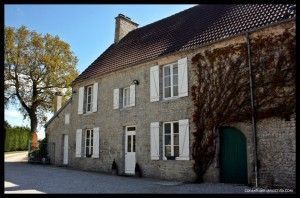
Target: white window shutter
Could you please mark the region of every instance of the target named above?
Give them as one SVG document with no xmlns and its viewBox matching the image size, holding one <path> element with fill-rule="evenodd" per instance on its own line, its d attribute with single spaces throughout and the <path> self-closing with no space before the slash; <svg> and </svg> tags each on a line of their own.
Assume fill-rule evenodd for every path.
<svg viewBox="0 0 300 198">
<path fill-rule="evenodd" d="M 68 113 L 66 114 L 65 115 L 65 124 L 69 124 L 70 122 L 70 114 Z"/>
<path fill-rule="evenodd" d="M 82 141 L 82 129 L 77 129 L 76 134 L 76 157 L 81 157 Z"/>
<path fill-rule="evenodd" d="M 93 88 L 93 101 L 92 112 L 97 112 L 97 105 L 98 91 L 98 83 L 94 83 Z"/>
<path fill-rule="evenodd" d="M 189 160 L 189 120 L 187 119 L 183 120 L 179 120 L 179 159 L 182 160 Z"/>
<path fill-rule="evenodd" d="M 159 101 L 159 66 L 157 65 L 158 66 L 154 66 L 150 68 L 150 100 L 151 102 L 158 101 Z"/>
<path fill-rule="evenodd" d="M 93 130 L 93 153 L 92 158 L 99 158 L 99 127 L 95 128 Z"/>
<path fill-rule="evenodd" d="M 133 85 L 130 85 L 130 106 L 135 106 L 135 87 L 137 86 Z"/>
<path fill-rule="evenodd" d="M 113 107 L 114 109 L 118 109 L 119 107 L 119 89 L 114 89 L 113 94 Z"/>
<path fill-rule="evenodd" d="M 150 132 L 151 133 L 150 135 L 151 147 L 150 151 L 151 149 L 151 160 L 159 160 L 159 122 L 152 122 L 150 125 Z"/>
<path fill-rule="evenodd" d="M 78 114 L 83 114 L 83 106 L 84 92 L 84 87 L 80 87 L 79 89 L 78 98 Z"/>
<path fill-rule="evenodd" d="M 187 61 L 187 57 L 184 58 L 179 60 L 178 61 L 178 93 L 179 97 L 188 96 L 188 78 Z"/>
</svg>

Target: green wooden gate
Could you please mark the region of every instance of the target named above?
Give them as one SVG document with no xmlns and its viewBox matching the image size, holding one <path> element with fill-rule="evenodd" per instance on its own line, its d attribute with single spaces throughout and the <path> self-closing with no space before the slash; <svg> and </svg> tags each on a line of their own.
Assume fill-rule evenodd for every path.
<svg viewBox="0 0 300 198">
<path fill-rule="evenodd" d="M 246 138 L 238 129 L 226 127 L 221 129 L 220 134 L 220 176 L 221 182 L 226 183 L 232 183 L 247 184 L 247 159 L 246 142 Z"/>
</svg>

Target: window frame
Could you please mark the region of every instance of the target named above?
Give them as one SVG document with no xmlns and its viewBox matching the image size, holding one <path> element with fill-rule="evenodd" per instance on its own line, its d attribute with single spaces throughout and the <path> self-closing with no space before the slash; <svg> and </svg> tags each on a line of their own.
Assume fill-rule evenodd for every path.
<svg viewBox="0 0 300 198">
<path fill-rule="evenodd" d="M 170 136 L 171 141 L 170 143 L 171 151 L 171 157 L 172 157 L 176 157 L 173 159 L 178 160 L 180 156 L 179 157 L 180 150 L 179 133 L 179 121 L 170 121 L 168 122 L 163 122 L 163 159 L 166 160 L 170 160 L 168 159 L 167 159 L 165 149 L 165 124 L 171 124 L 170 133 L 171 138 Z M 178 145 L 174 145 L 174 123 L 178 123 L 178 131 L 177 136 L 178 134 Z M 174 156 L 174 147 L 177 146 L 178 146 L 179 152 L 178 151 L 178 156 Z"/>
<path fill-rule="evenodd" d="M 88 85 L 90 86 L 86 86 L 86 90 L 85 94 L 86 92 L 85 98 L 86 102 L 85 107 L 85 111 L 86 113 L 90 113 L 92 112 L 93 100 L 93 85 Z M 89 104 L 88 101 L 89 94 L 88 93 L 89 89 L 91 89 L 91 93 L 90 95 L 91 99 L 90 103 Z M 88 106 L 90 104 L 90 109 L 88 112 Z"/>
<path fill-rule="evenodd" d="M 179 98 L 179 82 L 178 75 L 179 77 L 178 70 L 178 62 L 175 62 L 165 65 L 162 67 L 163 73 L 162 79 L 163 83 L 163 99 L 166 100 Z M 166 97 L 165 94 L 165 69 L 166 67 L 170 67 L 170 89 L 171 87 L 170 93 L 170 97 Z M 177 65 L 177 96 L 174 96 L 174 72 L 173 74 L 174 69 L 174 65 Z"/>
<path fill-rule="evenodd" d="M 122 107 L 125 108 L 130 107 L 130 87 L 126 87 L 122 89 Z M 125 92 L 126 89 L 127 91 L 127 97 L 128 101 L 126 101 Z M 127 103 L 128 104 L 125 104 L 125 100 Z"/>
<path fill-rule="evenodd" d="M 131 139 L 131 146 L 130 144 L 131 148 L 130 146 L 131 151 L 129 152 L 136 152 L 136 129 L 136 125 L 128 125 L 130 126 L 126 126 L 125 129 L 125 136 L 127 136 L 127 132 L 131 132 L 133 131 L 134 133 L 134 138 Z M 128 153 L 128 137 L 125 137 L 126 145 L 126 149 Z M 134 128 L 134 130 L 128 130 L 130 128 Z M 133 141 L 134 139 L 135 141 Z"/>
<path fill-rule="evenodd" d="M 93 143 L 94 134 L 93 133 L 93 129 L 89 129 L 91 128 L 85 130 L 84 139 L 85 144 L 84 151 L 84 157 L 91 157 L 93 154 L 93 149 L 94 145 L 92 145 Z M 87 147 L 86 143 L 87 141 L 87 134 L 88 130 L 90 132 L 89 135 L 90 133 L 89 138 L 89 153 L 88 155 L 86 149 Z"/>
</svg>

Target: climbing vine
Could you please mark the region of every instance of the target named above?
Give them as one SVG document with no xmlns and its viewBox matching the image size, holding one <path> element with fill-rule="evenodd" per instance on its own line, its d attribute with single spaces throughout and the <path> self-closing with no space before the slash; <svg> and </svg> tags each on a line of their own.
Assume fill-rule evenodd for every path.
<svg viewBox="0 0 300 198">
<path fill-rule="evenodd" d="M 196 82 L 192 87 L 192 97 L 195 108 L 193 115 L 193 121 L 195 125 L 195 129 L 193 133 L 195 140 L 193 144 L 193 157 L 195 161 L 194 168 L 197 175 L 197 181 L 202 183 L 204 174 L 211 164 L 215 156 L 216 146 L 215 148 L 216 129 L 222 126 L 235 122 L 251 120 L 251 103 L 250 94 L 247 44 L 246 42 L 218 48 L 205 50 L 195 55 L 192 59 L 192 63 L 196 77 Z M 265 36 L 257 36 L 250 39 L 251 53 L 251 63 L 253 72 L 254 86 L 254 93 L 257 119 L 272 117 L 281 117 L 287 119 L 294 112 L 295 104 L 295 25 L 291 28 L 286 30 L 281 34 L 272 34 Z"/>
</svg>

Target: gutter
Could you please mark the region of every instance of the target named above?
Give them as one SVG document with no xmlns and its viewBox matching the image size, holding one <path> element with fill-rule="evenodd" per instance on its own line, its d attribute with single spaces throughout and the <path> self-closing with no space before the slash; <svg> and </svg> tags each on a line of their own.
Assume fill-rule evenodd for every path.
<svg viewBox="0 0 300 198">
<path fill-rule="evenodd" d="M 256 115 L 256 109 L 254 97 L 254 85 L 252 68 L 251 63 L 251 53 L 249 36 L 249 32 L 246 32 L 247 48 L 248 58 L 249 76 L 250 93 L 251 101 L 251 108 L 252 126 L 253 139 L 254 147 L 254 164 L 255 182 L 255 187 L 258 187 L 258 168 L 257 149 L 257 134 Z"/>
</svg>

